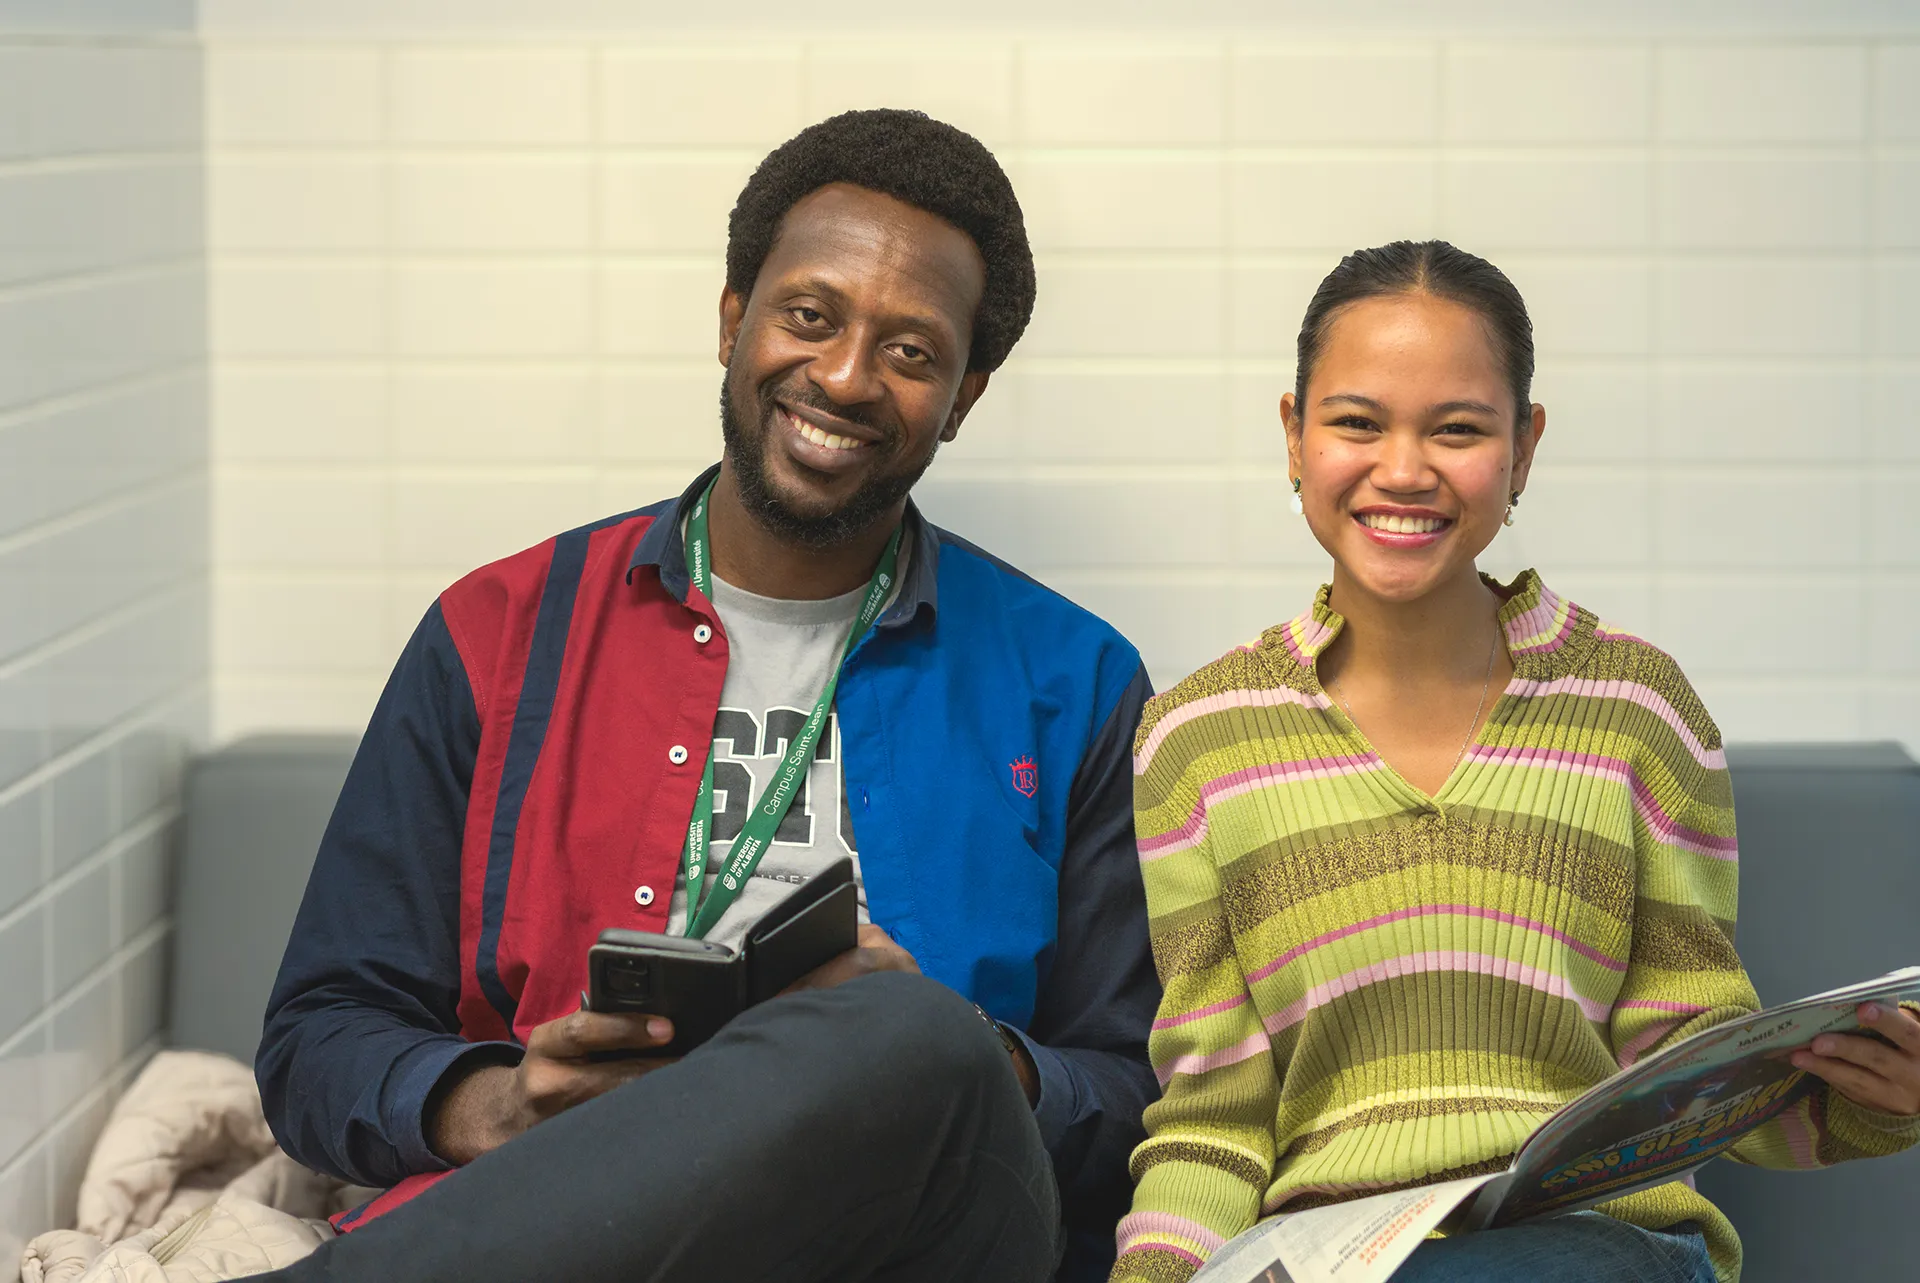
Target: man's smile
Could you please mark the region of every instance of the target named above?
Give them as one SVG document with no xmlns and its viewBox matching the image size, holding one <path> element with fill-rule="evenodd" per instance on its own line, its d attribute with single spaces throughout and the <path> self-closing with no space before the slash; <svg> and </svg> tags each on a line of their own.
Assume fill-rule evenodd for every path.
<svg viewBox="0 0 1920 1283">
<path fill-rule="evenodd" d="M 821 472 L 839 472 L 863 463 L 879 442 L 879 437 L 871 429 L 813 411 L 776 402 L 771 416 L 773 426 L 783 439 L 789 456 L 805 467 Z"/>
</svg>

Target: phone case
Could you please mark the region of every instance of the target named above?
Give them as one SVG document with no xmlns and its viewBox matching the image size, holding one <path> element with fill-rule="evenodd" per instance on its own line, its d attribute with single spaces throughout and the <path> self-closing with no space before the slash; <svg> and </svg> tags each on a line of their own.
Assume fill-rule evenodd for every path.
<svg viewBox="0 0 1920 1283">
<path fill-rule="evenodd" d="M 857 938 L 857 890 L 850 860 L 840 859 L 803 884 L 752 925 L 738 953 L 723 946 L 682 937 L 620 929 L 606 929 L 589 951 L 588 1008 L 595 1011 L 640 1011 L 667 1016 L 675 1022 L 675 1039 L 658 1054 L 679 1055 L 704 1042 L 743 1010 L 773 996 L 824 962 L 855 946 Z"/>
</svg>

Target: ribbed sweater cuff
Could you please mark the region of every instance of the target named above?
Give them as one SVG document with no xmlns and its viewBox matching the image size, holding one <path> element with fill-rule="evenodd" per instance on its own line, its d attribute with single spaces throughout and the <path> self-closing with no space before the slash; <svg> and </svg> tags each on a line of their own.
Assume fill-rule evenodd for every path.
<svg viewBox="0 0 1920 1283">
<path fill-rule="evenodd" d="M 1184 1283 L 1196 1273 L 1199 1267 L 1186 1257 L 1167 1250 L 1148 1248 L 1130 1252 L 1119 1256 L 1108 1283 Z"/>
<path fill-rule="evenodd" d="M 1832 1088 L 1828 1088 L 1828 1130 L 1839 1143 L 1866 1156 L 1883 1157 L 1906 1149 L 1920 1142 L 1920 1115 L 1899 1115 L 1876 1110 L 1857 1103 Z"/>
</svg>

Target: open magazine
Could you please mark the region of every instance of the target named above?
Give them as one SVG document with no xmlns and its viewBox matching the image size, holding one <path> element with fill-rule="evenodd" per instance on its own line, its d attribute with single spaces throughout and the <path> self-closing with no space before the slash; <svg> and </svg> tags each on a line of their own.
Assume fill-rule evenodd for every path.
<svg viewBox="0 0 1920 1283">
<path fill-rule="evenodd" d="M 1193 1278 L 1197 1283 L 1382 1283 L 1443 1220 L 1451 1233 L 1502 1227 L 1536 1217 L 1570 1212 L 1674 1179 L 1714 1158 L 1811 1091 L 1819 1081 L 1792 1066 L 1788 1058 L 1823 1033 L 1859 1031 L 1856 1008 L 1869 1001 L 1892 1005 L 1920 1001 L 1920 967 L 1913 967 L 1770 1009 L 1703 1031 L 1612 1077 L 1559 1110 L 1535 1131 L 1506 1170 L 1271 1217 L 1222 1246 Z"/>
</svg>

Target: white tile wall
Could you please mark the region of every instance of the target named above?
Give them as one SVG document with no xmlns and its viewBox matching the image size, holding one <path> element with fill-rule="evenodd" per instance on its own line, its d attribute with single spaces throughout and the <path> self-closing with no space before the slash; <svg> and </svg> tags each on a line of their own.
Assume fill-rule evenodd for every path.
<svg viewBox="0 0 1920 1283">
<path fill-rule="evenodd" d="M 302 725 L 359 726 L 405 633 L 443 582 L 519 543 L 668 494 L 717 452 L 715 322 L 727 212 L 765 150 L 810 121 L 853 105 L 916 105 L 973 129 L 1001 154 L 1025 203 L 1042 281 L 1033 328 L 925 484 L 928 509 L 1108 615 L 1135 635 L 1163 683 L 1301 606 L 1326 561 L 1285 505 L 1278 416 L 1302 308 L 1341 252 L 1394 237 L 1446 235 L 1502 264 L 1532 304 L 1550 429 L 1519 523 L 1488 551 L 1490 569 L 1529 565 L 1678 654 L 1733 737 L 1896 735 L 1920 751 L 1920 656 L 1887 640 L 1887 600 L 1920 572 L 1920 531 L 1905 500 L 1920 476 L 1920 44 L 1893 38 L 1783 40 L 1625 33 L 1602 41 L 1555 40 L 1480 24 L 1466 40 L 1376 36 L 958 35 L 942 41 L 839 41 L 771 27 L 730 40 L 578 36 L 523 45 L 213 37 L 209 54 L 219 609 L 215 615 L 220 732 Z M 1788 619 L 1828 616 L 1823 678 L 1809 680 Z"/>
<path fill-rule="evenodd" d="M 42 33 L 30 41 L 0 36 L 0 593 L 0 1060 L 0 1277 L 9 1277 L 24 1239 L 70 1216 L 81 1169 L 113 1097 L 158 1041 L 168 919 L 167 873 L 181 762 L 188 745 L 207 736 L 210 704 L 206 274 L 204 262 L 201 57 L 186 35 L 118 33 L 80 39 Z"/>
</svg>

